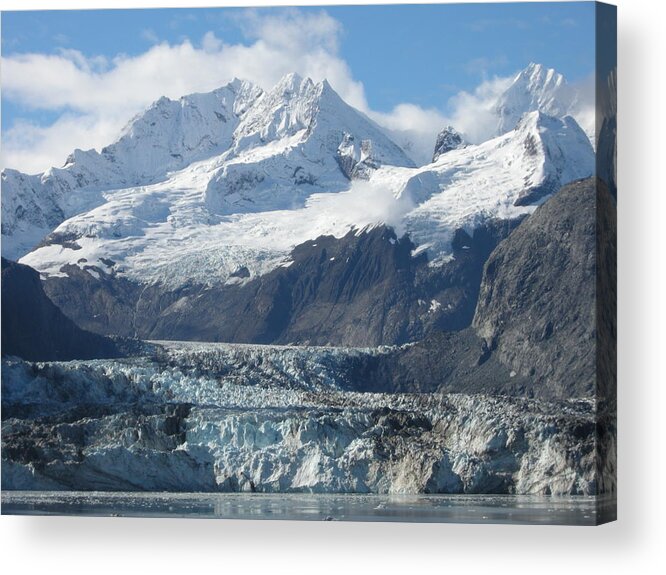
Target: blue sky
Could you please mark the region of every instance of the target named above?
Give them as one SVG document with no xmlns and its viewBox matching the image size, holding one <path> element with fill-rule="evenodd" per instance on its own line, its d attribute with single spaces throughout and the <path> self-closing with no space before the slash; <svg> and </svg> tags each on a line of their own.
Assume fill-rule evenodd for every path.
<svg viewBox="0 0 666 575">
<path fill-rule="evenodd" d="M 157 75 L 151 86 L 157 90 L 169 77 L 155 72 L 158 45 L 172 48 L 191 45 L 193 53 L 182 57 L 183 72 L 174 64 L 176 81 L 161 88 L 174 98 L 176 90 L 195 91 L 214 88 L 187 68 L 213 62 L 222 83 L 226 73 L 244 77 L 242 63 L 260 54 L 266 59 L 248 71 L 248 78 L 261 84 L 274 81 L 270 68 L 271 59 L 262 48 L 274 51 L 275 70 L 287 70 L 290 66 L 302 73 L 327 75 L 330 67 L 333 85 L 353 106 L 382 115 L 399 126 L 395 108 L 407 104 L 413 116 L 401 109 L 406 123 L 421 109 L 431 114 L 418 119 L 425 124 L 436 117 L 450 115 L 460 92 L 473 93 L 482 82 L 510 76 L 533 60 L 561 71 L 571 83 L 590 77 L 594 67 L 594 4 L 590 2 L 564 3 L 531 3 L 386 6 L 339 6 L 291 9 L 168 9 L 2 12 L 3 95 L 2 100 L 2 130 L 5 147 L 9 146 L 9 154 L 3 153 L 3 166 L 16 145 L 36 149 L 32 139 L 44 139 L 45 130 L 79 117 L 97 136 L 81 143 L 97 145 L 133 113 L 160 95 L 143 85 L 136 89 L 142 93 L 122 94 L 120 76 L 126 75 L 125 85 L 135 82 L 141 64 Z M 81 82 L 80 89 L 100 93 L 86 100 L 65 84 L 71 72 L 71 83 Z M 221 60 L 197 59 L 197 52 L 216 56 Z M 238 63 L 218 66 L 218 61 L 242 58 Z M 118 91 L 118 103 L 109 98 L 108 91 Z M 165 58 L 172 54 L 164 47 Z"/>
</svg>

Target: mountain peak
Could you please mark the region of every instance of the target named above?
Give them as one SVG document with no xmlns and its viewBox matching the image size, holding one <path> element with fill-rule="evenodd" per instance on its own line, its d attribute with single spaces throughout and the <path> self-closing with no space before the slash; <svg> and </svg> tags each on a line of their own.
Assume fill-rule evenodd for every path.
<svg viewBox="0 0 666 575">
<path fill-rule="evenodd" d="M 155 107 L 159 107 L 173 103 L 173 100 L 163 95 L 155 101 L 153 103 L 150 107 L 152 108 Z"/>
<path fill-rule="evenodd" d="M 534 169 L 524 181 L 525 188 L 516 201 L 516 205 L 525 205 L 539 202 L 542 198 L 555 192 L 564 183 L 591 175 L 594 164 L 594 152 L 588 137 L 572 116 L 561 118 L 551 116 L 539 110 L 535 110 L 522 116 L 511 136 L 512 140 L 520 146 L 522 157 L 525 162 L 534 164 Z"/>
<path fill-rule="evenodd" d="M 456 129 L 449 125 L 442 129 L 438 134 L 434 150 L 432 162 L 434 162 L 438 160 L 440 156 L 452 150 L 460 148 L 466 145 L 461 134 Z"/>
<path fill-rule="evenodd" d="M 532 92 L 545 91 L 551 90 L 566 83 L 564 76 L 552 68 L 548 68 L 542 64 L 538 64 L 532 62 L 524 69 L 519 73 L 514 82 L 516 84 L 525 84 L 527 89 Z"/>
<path fill-rule="evenodd" d="M 542 74 L 544 70 L 548 70 L 544 65 L 540 63 L 530 62 L 525 68 L 518 73 L 518 76 L 525 76 L 530 77 L 537 76 Z"/>
<path fill-rule="evenodd" d="M 518 73 L 511 84 L 498 100 L 495 109 L 499 118 L 497 132 L 499 134 L 505 133 L 513 129 L 524 114 L 538 110 L 550 116 L 561 117 L 568 114 L 575 99 L 573 92 L 567 83 L 563 75 L 554 70 L 543 65 L 531 62 L 528 66 Z"/>
<path fill-rule="evenodd" d="M 546 114 L 540 110 L 535 110 L 524 113 L 515 126 L 515 130 L 518 131 L 526 129 L 531 129 L 542 125 L 553 117 Z"/>
<path fill-rule="evenodd" d="M 314 84 L 310 78 L 304 78 L 295 72 L 291 72 L 281 78 L 272 91 L 282 94 L 293 92 L 302 91 L 302 89 Z"/>
<path fill-rule="evenodd" d="M 323 79 L 315 85 L 321 97 L 327 97 L 333 96 L 337 98 L 340 98 L 339 94 L 335 90 L 328 81 L 327 79 Z"/>
<path fill-rule="evenodd" d="M 227 85 L 217 89 L 221 89 L 226 87 L 233 88 L 237 88 L 244 84 L 250 84 L 250 82 L 238 78 L 238 77 L 235 76 L 226 84 Z"/>
</svg>

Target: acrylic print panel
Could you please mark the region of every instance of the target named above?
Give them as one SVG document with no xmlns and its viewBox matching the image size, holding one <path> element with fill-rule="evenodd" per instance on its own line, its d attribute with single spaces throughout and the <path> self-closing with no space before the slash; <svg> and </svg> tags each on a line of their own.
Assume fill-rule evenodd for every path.
<svg viewBox="0 0 666 575">
<path fill-rule="evenodd" d="M 34 12 L 2 13 L 2 513 L 390 521 L 440 521 L 593 525 L 615 518 L 616 8 L 592 2 L 415 5 Z"/>
</svg>

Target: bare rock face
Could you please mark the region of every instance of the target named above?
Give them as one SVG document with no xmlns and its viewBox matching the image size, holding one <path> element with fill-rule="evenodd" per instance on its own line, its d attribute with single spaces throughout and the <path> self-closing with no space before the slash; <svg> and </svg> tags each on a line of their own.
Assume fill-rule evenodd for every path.
<svg viewBox="0 0 666 575">
<path fill-rule="evenodd" d="M 614 314 L 600 316 L 597 310 L 613 294 L 597 292 L 598 280 L 605 278 L 607 287 L 614 286 L 616 229 L 615 224 L 615 208 L 605 187 L 592 178 L 567 185 L 551 198 L 495 249 L 486 263 L 473 325 L 479 335 L 500 362 L 519 375 L 531 378 L 535 385 L 547 387 L 553 395 L 561 397 L 592 396 L 596 394 L 599 320 L 605 318 L 605 333 L 614 331 Z"/>
<path fill-rule="evenodd" d="M 616 209 L 608 192 L 602 182 L 591 179 L 568 185 L 539 208 L 493 250 L 485 265 L 475 314 L 471 327 L 445 333 L 432 332 L 415 344 L 398 348 L 380 360 L 363 365 L 362 389 L 366 391 L 485 393 L 556 400 L 587 397 L 600 401 L 598 414 L 608 409 L 608 425 L 612 428 L 616 373 Z"/>
<path fill-rule="evenodd" d="M 608 74 L 605 85 L 602 85 L 597 97 L 600 101 L 601 120 L 597 119 L 597 123 L 601 122 L 597 142 L 596 165 L 597 176 L 605 182 L 613 198 L 617 199 L 617 74 L 614 67 Z"/>
</svg>

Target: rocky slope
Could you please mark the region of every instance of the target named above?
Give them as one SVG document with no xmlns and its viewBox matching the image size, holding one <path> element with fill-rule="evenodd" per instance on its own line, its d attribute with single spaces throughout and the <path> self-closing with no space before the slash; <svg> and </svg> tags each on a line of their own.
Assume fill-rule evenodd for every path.
<svg viewBox="0 0 666 575">
<path fill-rule="evenodd" d="M 448 126 L 441 130 L 437 136 L 432 158 L 432 162 L 436 162 L 440 156 L 452 150 L 461 148 L 466 145 L 461 134 L 455 130 L 452 126 Z"/>
<path fill-rule="evenodd" d="M 599 127 L 596 160 L 596 175 L 603 180 L 613 198 L 617 199 L 617 76 L 617 71 L 614 67 L 609 73 L 605 83 L 598 89 L 599 107 L 599 117 L 597 121 Z"/>
<path fill-rule="evenodd" d="M 17 356 L 34 361 L 119 357 L 121 352 L 117 344 L 106 338 L 81 329 L 55 306 L 44 293 L 38 273 L 26 266 L 2 258 L 2 356 Z"/>
<path fill-rule="evenodd" d="M 614 403 L 616 371 L 616 208 L 605 185 L 600 180 L 588 179 L 566 186 L 540 207 L 492 251 L 484 266 L 477 305 L 471 326 L 448 333 L 431 333 L 413 345 L 397 348 L 381 361 L 364 366 L 364 390 L 485 393 L 557 399 L 588 396 Z"/>
<path fill-rule="evenodd" d="M 64 277 L 49 278 L 43 283 L 47 293 L 78 324 L 94 332 L 147 339 L 169 339 L 258 343 L 294 343 L 316 345 L 373 345 L 402 343 L 419 339 L 431 331 L 459 329 L 469 324 L 474 312 L 484 262 L 497 243 L 509 234 L 517 222 L 490 222 L 476 230 L 472 236 L 460 231 L 454 242 L 454 258 L 439 267 L 430 266 L 425 254 L 413 255 L 414 246 L 407 237 L 398 238 L 392 230 L 382 226 L 360 232 L 351 232 L 342 238 L 320 237 L 296 247 L 290 255 L 291 262 L 257 278 L 242 281 L 247 270 L 242 268 L 237 271 L 239 282 L 229 285 L 190 285 L 175 289 L 160 285 L 144 286 L 117 275 L 105 268 L 67 267 Z"/>
<path fill-rule="evenodd" d="M 540 208 L 492 253 L 486 264 L 476 313 L 473 324 L 477 332 L 503 363 L 519 374 L 532 378 L 534 382 L 563 397 L 575 395 L 593 395 L 596 390 L 597 318 L 597 285 L 597 274 L 604 274 L 604 267 L 613 265 L 609 258 L 597 259 L 597 221 L 609 229 L 603 231 L 609 245 L 615 245 L 614 208 L 608 191 L 592 178 L 566 186 Z"/>
</svg>

